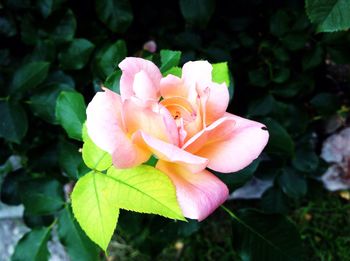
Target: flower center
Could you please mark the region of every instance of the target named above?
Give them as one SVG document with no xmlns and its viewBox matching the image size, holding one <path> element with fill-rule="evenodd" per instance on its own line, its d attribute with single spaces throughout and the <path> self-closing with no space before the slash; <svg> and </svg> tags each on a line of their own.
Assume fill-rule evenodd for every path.
<svg viewBox="0 0 350 261">
<path fill-rule="evenodd" d="M 195 119 L 196 115 L 196 114 L 193 108 L 189 102 L 185 99 L 181 97 L 171 97 L 173 98 L 168 98 L 161 101 L 160 104 L 164 106 L 170 113 L 176 122 L 178 126 L 179 126 L 181 119 L 183 120 L 184 124 L 191 122 Z"/>
</svg>

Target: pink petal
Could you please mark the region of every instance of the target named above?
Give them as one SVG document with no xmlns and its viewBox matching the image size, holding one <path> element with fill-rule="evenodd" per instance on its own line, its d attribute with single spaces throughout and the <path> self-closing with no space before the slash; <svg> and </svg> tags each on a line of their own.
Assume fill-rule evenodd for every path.
<svg viewBox="0 0 350 261">
<path fill-rule="evenodd" d="M 122 122 L 122 103 L 119 95 L 107 89 L 103 92 L 98 92 L 89 104 L 87 108 L 87 118 L 86 125 L 89 136 L 96 145 L 112 155 L 114 165 L 119 168 L 127 168 L 135 166 L 147 161 L 151 155 L 149 151 L 138 147 L 132 143 L 131 139 L 126 136 Z"/>
<path fill-rule="evenodd" d="M 131 168 L 139 165 L 147 161 L 152 155 L 150 151 L 146 148 L 139 146 L 135 145 L 125 134 L 123 135 L 119 133 L 116 136 L 117 142 L 117 146 L 112 155 L 113 165 L 119 168 Z"/>
<path fill-rule="evenodd" d="M 225 184 L 222 182 L 215 176 L 207 170 L 203 170 L 197 173 L 193 173 L 183 166 L 163 161 L 158 161 L 156 168 L 164 172 L 173 182 L 176 188 L 177 199 L 185 217 L 202 221 L 207 217 L 227 199 L 229 191 Z"/>
<path fill-rule="evenodd" d="M 182 148 L 191 153 L 196 154 L 200 149 L 209 144 L 228 139 L 233 133 L 236 122 L 232 117 L 223 117 L 213 123 L 209 126 L 199 132 L 186 142 Z"/>
<path fill-rule="evenodd" d="M 120 81 L 120 90 L 122 99 L 124 100 L 136 94 L 141 94 L 142 97 L 138 98 L 146 99 L 144 98 L 158 100 L 159 96 L 160 81 L 162 76 L 158 68 L 155 64 L 150 61 L 140 58 L 131 57 L 127 57 L 118 65 L 122 71 L 122 75 Z M 142 79 L 147 79 L 147 82 L 144 86 L 145 90 L 142 92 L 142 86 L 140 86 L 140 79 L 137 80 L 135 86 L 135 75 L 141 71 L 143 71 L 142 75 L 137 76 Z M 134 88 L 136 85 L 136 91 Z"/>
<path fill-rule="evenodd" d="M 186 87 L 188 88 L 188 98 L 191 103 L 196 104 L 198 94 L 197 92 L 197 88 L 203 92 L 212 82 L 212 66 L 209 62 L 205 61 L 195 61 L 193 62 L 191 61 L 184 64 L 182 68 L 182 78 Z"/>
<path fill-rule="evenodd" d="M 268 142 L 269 134 L 267 130 L 264 130 L 265 126 L 261 123 L 242 118 L 228 113 L 224 115 L 233 119 L 236 123 L 232 133 L 226 139 L 208 143 L 196 152 L 196 155 L 210 159 L 209 160 L 208 167 L 216 171 L 227 173 L 238 171 L 249 165 L 252 161 L 258 157 Z"/>
<path fill-rule="evenodd" d="M 146 147 L 157 157 L 162 160 L 175 163 L 186 166 L 188 168 L 193 172 L 198 172 L 202 170 L 207 166 L 208 160 L 205 158 L 199 157 L 188 152 L 172 144 L 168 143 L 156 138 L 149 135 L 142 131 L 140 131 L 134 134 L 133 139 L 140 147 Z"/>
<path fill-rule="evenodd" d="M 172 143 L 178 146 L 178 133 L 176 124 L 173 118 L 169 112 L 161 105 L 156 102 L 150 102 L 144 103 L 136 98 L 134 96 L 133 98 L 125 100 L 123 106 L 124 120 L 127 131 L 130 135 L 140 130 L 144 131 L 146 133 L 164 141 Z"/>
<path fill-rule="evenodd" d="M 142 70 L 137 73 L 136 73 L 134 77 L 133 88 L 136 98 L 137 97 L 143 100 L 152 99 L 157 99 L 158 96 L 157 91 L 159 91 L 155 88 L 153 83 L 148 74 L 143 70 Z"/>
<path fill-rule="evenodd" d="M 123 133 L 122 114 L 122 104 L 121 99 L 119 95 L 107 89 L 104 90 L 106 91 L 97 93 L 92 100 L 88 105 L 86 110 L 87 116 L 86 124 L 89 136 L 95 144 L 104 150 L 110 153 L 114 151 L 117 146 L 116 133 Z"/>
<path fill-rule="evenodd" d="M 195 62 L 190 61 L 190 62 L 185 63 L 183 67 L 182 68 L 182 78 L 184 82 L 187 87 L 193 87 L 195 88 L 197 84 L 201 89 L 203 89 L 209 85 L 212 81 L 212 66 L 209 62 L 205 61 L 193 61 Z"/>
<path fill-rule="evenodd" d="M 187 88 L 184 84 L 183 80 L 173 75 L 170 74 L 165 77 L 161 79 L 160 86 L 160 91 L 161 95 L 163 98 L 180 97 L 187 97 L 188 93 L 188 89 Z"/>
<path fill-rule="evenodd" d="M 224 84 L 211 83 L 209 86 L 209 95 L 205 108 L 206 124 L 210 124 L 224 115 L 228 106 L 229 102 L 229 94 L 228 87 Z"/>
</svg>

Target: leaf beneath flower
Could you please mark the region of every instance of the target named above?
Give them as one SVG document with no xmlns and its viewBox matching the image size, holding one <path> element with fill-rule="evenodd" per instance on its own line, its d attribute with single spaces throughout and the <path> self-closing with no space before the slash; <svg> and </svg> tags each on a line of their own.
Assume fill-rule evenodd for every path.
<svg viewBox="0 0 350 261">
<path fill-rule="evenodd" d="M 113 186 L 113 192 L 119 207 L 128 210 L 144 213 L 148 213 L 157 214 L 166 217 L 181 220 L 185 220 L 177 201 L 175 188 L 168 176 L 153 167 L 145 165 L 141 165 L 137 167 L 129 169 L 117 169 L 112 166 L 107 173 L 107 177 L 109 177 Z"/>
<path fill-rule="evenodd" d="M 71 195 L 73 213 L 81 227 L 90 238 L 93 241 L 105 251 L 110 241 L 117 223 L 119 213 L 119 209 L 115 201 L 116 197 L 112 195 L 113 193 L 113 185 L 107 177 L 106 175 L 92 171 L 78 180 Z"/>
<path fill-rule="evenodd" d="M 144 213 L 151 213 L 174 219 L 185 220 L 177 201 L 175 187 L 167 176 L 160 171 L 150 166 L 141 165 L 137 167 L 129 169 L 117 169 L 112 166 L 107 170 L 107 175 L 97 171 L 93 171 L 78 180 L 71 197 L 73 212 L 77 220 L 82 228 L 91 239 L 93 241 L 106 251 L 106 249 L 115 229 L 119 213 L 119 208 Z"/>
</svg>

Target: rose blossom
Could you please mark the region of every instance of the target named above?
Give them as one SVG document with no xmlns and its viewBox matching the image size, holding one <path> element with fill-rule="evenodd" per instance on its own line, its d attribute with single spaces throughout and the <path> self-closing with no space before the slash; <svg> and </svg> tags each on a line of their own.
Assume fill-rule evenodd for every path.
<svg viewBox="0 0 350 261">
<path fill-rule="evenodd" d="M 152 155 L 159 159 L 155 167 L 167 175 L 171 179 L 175 186 L 178 201 L 184 216 L 193 219 L 203 220 L 227 199 L 229 191 L 225 184 L 205 168 L 226 173 L 238 171 L 249 165 L 253 160 L 257 158 L 267 143 L 269 134 L 261 123 L 242 118 L 226 112 L 229 101 L 229 95 L 227 85 L 212 82 L 212 66 L 206 61 L 187 62 L 182 69 L 182 79 L 171 74 L 163 78 L 158 68 L 152 62 L 139 58 L 128 58 L 123 60 L 119 65 L 122 71 L 120 82 L 120 95 L 104 88 L 104 92 L 98 92 L 88 106 L 86 124 L 89 136 L 99 147 L 112 155 L 113 165 L 117 168 L 130 168 L 146 162 Z"/>
</svg>

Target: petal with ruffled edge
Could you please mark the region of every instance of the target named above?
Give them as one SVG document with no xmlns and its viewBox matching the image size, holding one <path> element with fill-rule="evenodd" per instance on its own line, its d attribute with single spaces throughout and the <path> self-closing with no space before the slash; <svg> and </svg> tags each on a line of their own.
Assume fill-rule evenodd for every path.
<svg viewBox="0 0 350 261">
<path fill-rule="evenodd" d="M 139 71 L 141 72 L 136 73 L 134 77 L 133 88 L 136 97 L 137 97 L 143 100 L 152 99 L 158 99 L 159 94 L 156 92 L 158 91 L 154 86 L 154 85 L 148 74 L 143 70 Z"/>
<path fill-rule="evenodd" d="M 246 119 L 225 112 L 225 117 L 230 117 L 235 121 L 235 125 L 231 134 L 225 139 L 219 139 L 212 142 L 208 142 L 200 149 L 196 151 L 196 155 L 210 159 L 209 160 L 208 167 L 216 171 L 226 173 L 239 171 L 249 165 L 252 161 L 258 157 L 268 142 L 269 134 L 264 125 L 258 122 Z M 215 137 L 215 131 L 212 135 Z M 216 134 L 220 135 L 220 131 Z"/>
<path fill-rule="evenodd" d="M 203 116 L 205 113 L 205 121 L 207 125 L 211 124 L 213 122 L 223 116 L 228 106 L 229 100 L 229 92 L 226 84 L 219 84 L 212 81 L 212 66 L 209 62 L 205 61 L 197 61 L 193 62 L 188 62 L 183 66 L 182 71 L 182 79 L 185 85 L 188 89 L 188 97 L 189 101 L 193 104 L 197 104 L 198 96 L 201 100 L 201 102 L 205 102 L 204 107 L 205 111 L 202 112 Z M 208 97 L 204 97 L 204 93 L 208 93 Z"/>
<path fill-rule="evenodd" d="M 197 173 L 193 173 L 185 167 L 180 165 L 159 160 L 156 166 L 156 168 L 167 174 L 176 187 L 177 198 L 181 209 L 185 217 L 202 221 L 213 212 L 217 208 L 224 203 L 228 196 L 229 191 L 226 185 L 215 176 L 207 170 L 203 170 Z"/>
<path fill-rule="evenodd" d="M 185 85 L 189 88 L 196 88 L 196 86 L 200 87 L 202 89 L 206 88 L 212 81 L 212 65 L 207 61 L 191 61 L 186 63 L 185 63 L 182 68 L 182 81 L 183 79 Z"/>
<path fill-rule="evenodd" d="M 162 76 L 158 68 L 155 64 L 150 61 L 140 58 L 130 57 L 126 57 L 120 64 L 119 62 L 119 67 L 122 71 L 122 75 L 120 81 L 120 88 L 121 96 L 123 100 L 135 95 L 141 99 L 150 99 L 157 100 L 161 97 L 159 96 L 160 82 Z"/>
<path fill-rule="evenodd" d="M 227 86 L 223 83 L 224 84 L 211 83 L 209 86 L 209 96 L 206 103 L 205 108 L 205 121 L 207 125 L 209 125 L 216 120 L 222 117 L 225 113 L 227 109 L 229 102 L 229 92 Z"/>
<path fill-rule="evenodd" d="M 116 133 L 123 133 L 122 114 L 122 104 L 121 99 L 119 95 L 107 89 L 103 89 L 105 91 L 96 93 L 96 94 L 90 103 L 88 104 L 86 112 L 87 116 L 86 125 L 89 136 L 97 146 L 106 151 L 112 154 L 117 146 Z"/>
<path fill-rule="evenodd" d="M 135 143 L 140 147 L 146 147 L 159 159 L 166 161 L 175 163 L 186 166 L 192 172 L 198 172 L 204 169 L 208 163 L 208 159 L 194 155 L 172 144 L 163 141 L 153 137 L 149 135 L 142 131 L 138 131 L 138 132 L 134 134 L 132 138 Z"/>
<path fill-rule="evenodd" d="M 121 168 L 126 168 L 138 165 L 146 161 L 151 155 L 149 151 L 137 147 L 127 136 L 124 130 L 122 119 L 122 103 L 119 95 L 107 89 L 103 92 L 98 92 L 89 104 L 87 108 L 87 118 L 86 125 L 89 136 L 96 145 L 112 155 L 114 166 Z"/>
<path fill-rule="evenodd" d="M 236 122 L 232 117 L 222 117 L 207 127 L 196 134 L 184 144 L 182 148 L 187 151 L 195 155 L 200 149 L 213 143 L 221 141 L 226 140 L 232 135 Z"/>
<path fill-rule="evenodd" d="M 190 102 L 194 105 L 198 104 L 197 103 L 198 94 L 197 90 L 203 92 L 212 82 L 212 66 L 209 62 L 205 61 L 191 61 L 184 64 L 182 68 L 182 79 L 185 85 L 188 89 L 188 98 Z"/>
<path fill-rule="evenodd" d="M 160 91 L 161 95 L 163 98 L 182 97 L 187 97 L 188 93 L 188 89 L 187 88 L 184 84 L 183 80 L 179 78 L 176 76 L 170 74 L 165 77 L 161 79 L 160 86 Z"/>
</svg>

